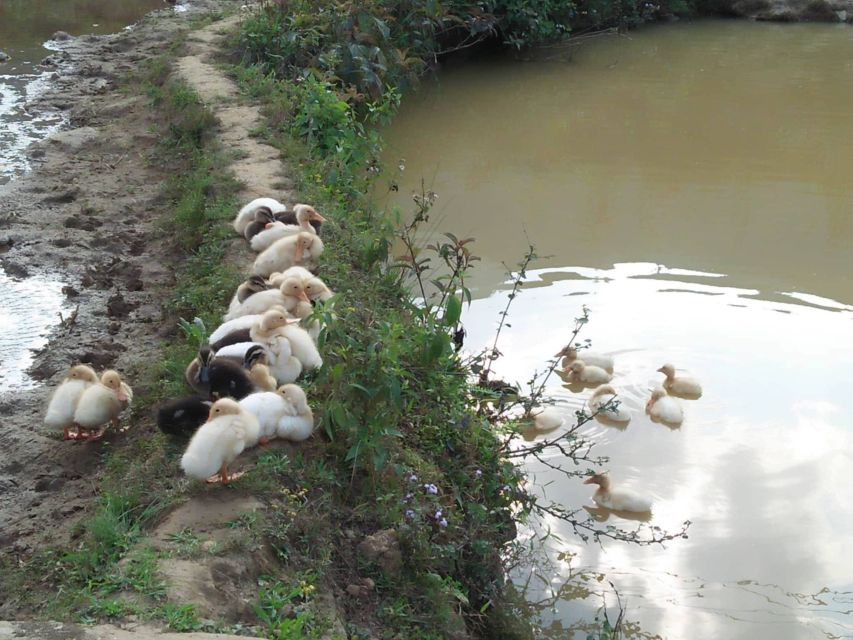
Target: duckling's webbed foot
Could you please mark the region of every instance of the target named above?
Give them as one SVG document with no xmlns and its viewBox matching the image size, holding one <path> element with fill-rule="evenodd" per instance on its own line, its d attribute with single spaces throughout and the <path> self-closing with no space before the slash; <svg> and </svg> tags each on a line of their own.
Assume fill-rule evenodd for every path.
<svg viewBox="0 0 853 640">
<path fill-rule="evenodd" d="M 88 433 L 82 428 L 78 425 L 74 424 L 76 425 L 71 425 L 75 428 L 73 431 L 71 427 L 65 427 L 64 432 L 64 439 L 73 441 L 84 440 L 88 439 Z"/>
<path fill-rule="evenodd" d="M 96 441 L 101 440 L 104 436 L 106 432 L 106 428 L 103 428 L 94 433 L 87 434 L 87 441 Z"/>
</svg>

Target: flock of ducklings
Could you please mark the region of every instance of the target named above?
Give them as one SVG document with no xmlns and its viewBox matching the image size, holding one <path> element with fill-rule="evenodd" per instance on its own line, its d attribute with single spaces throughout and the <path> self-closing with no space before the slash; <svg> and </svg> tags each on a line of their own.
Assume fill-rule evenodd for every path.
<svg viewBox="0 0 853 640">
<path fill-rule="evenodd" d="M 305 327 L 301 321 L 312 313 L 314 303 L 327 300 L 333 293 L 316 274 L 324 245 L 318 234 L 324 219 L 311 205 L 297 204 L 291 210 L 273 198 L 257 198 L 240 209 L 232 225 L 258 254 L 252 266 L 252 276 L 239 286 L 221 323 L 185 370 L 185 379 L 195 394 L 168 401 L 158 409 L 157 424 L 162 431 L 172 435 L 191 436 L 180 464 L 187 476 L 201 480 L 226 483 L 236 475 L 229 475 L 228 466 L 245 450 L 275 438 L 301 442 L 312 435 L 315 421 L 304 390 L 294 383 L 302 373 L 322 367 L 323 361 L 316 344 L 320 328 L 316 321 Z M 120 414 L 131 404 L 132 391 L 116 371 L 108 370 L 99 377 L 88 365 L 75 365 L 52 395 L 44 423 L 63 432 L 65 439 L 90 441 L 100 439 L 109 425 L 118 426 Z"/>
<path fill-rule="evenodd" d="M 585 351 L 580 353 L 570 344 L 554 356 L 561 359 L 562 376 L 569 384 L 576 383 L 595 389 L 586 404 L 590 413 L 599 417 L 605 422 L 625 427 L 631 420 L 631 412 L 617 401 L 616 389 L 609 384 L 613 376 L 614 360 L 612 356 Z M 674 364 L 665 364 L 656 371 L 665 375 L 662 385 L 653 389 L 644 410 L 653 421 L 662 423 L 672 428 L 680 427 L 684 419 L 683 408 L 675 396 L 687 399 L 698 399 L 702 394 L 702 387 L 698 380 L 676 374 Z M 583 484 L 594 484 L 598 486 L 592 500 L 600 507 L 635 513 L 645 513 L 651 510 L 652 502 L 648 497 L 625 488 L 614 488 L 607 473 L 599 473 L 585 480 Z M 560 426 L 564 420 L 558 414 L 545 410 L 534 417 L 537 430 L 550 431 Z"/>
</svg>

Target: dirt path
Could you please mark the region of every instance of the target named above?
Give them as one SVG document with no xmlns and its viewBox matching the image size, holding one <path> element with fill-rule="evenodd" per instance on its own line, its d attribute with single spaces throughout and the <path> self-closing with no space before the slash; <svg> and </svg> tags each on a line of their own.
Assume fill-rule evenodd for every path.
<svg viewBox="0 0 853 640">
<path fill-rule="evenodd" d="M 168 295 L 173 260 L 156 221 L 166 207 L 160 195 L 164 173 L 148 159 L 156 145 L 152 116 L 147 98 L 130 94 L 120 88 L 122 79 L 140 70 L 141 63 L 159 55 L 198 11 L 236 5 L 232 0 L 196 0 L 194 13 L 165 12 L 144 19 L 134 29 L 110 36 L 86 36 L 74 40 L 66 48 L 75 69 L 61 75 L 55 88 L 29 109 L 61 109 L 69 112 L 71 127 L 30 149 L 36 170 L 0 189 L 0 240 L 5 250 L 0 261 L 7 274 L 20 278 L 43 273 L 64 282 L 69 309 L 77 308 L 74 324 L 54 329 L 48 347 L 36 356 L 31 374 L 46 384 L 33 390 L 7 392 L 0 399 L 0 553 L 26 557 L 39 544 L 66 540 L 66 532 L 95 497 L 100 457 L 114 436 L 93 444 L 62 442 L 43 428 L 42 417 L 48 396 L 72 362 L 90 362 L 99 368 L 115 366 L 131 381 L 142 379 L 139 354 L 144 353 L 146 363 L 159 350 L 163 336 L 175 328 L 164 324 L 162 302 Z M 240 169 L 247 172 L 264 170 L 263 178 L 248 188 L 251 193 L 268 193 L 259 186 L 274 176 L 279 164 L 267 148 L 255 168 Z M 253 150 L 254 141 L 239 142 L 247 132 L 236 123 L 223 129 L 235 148 Z M 212 77 L 201 52 L 194 55 L 200 72 Z M 246 126 L 252 126 L 248 116 L 235 113 Z"/>
</svg>

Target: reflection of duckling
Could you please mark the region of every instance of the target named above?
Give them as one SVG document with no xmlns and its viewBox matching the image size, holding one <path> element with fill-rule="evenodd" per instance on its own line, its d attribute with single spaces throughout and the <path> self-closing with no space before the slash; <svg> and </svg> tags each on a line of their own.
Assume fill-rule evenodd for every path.
<svg viewBox="0 0 853 640">
<path fill-rule="evenodd" d="M 644 513 L 651 511 L 652 503 L 649 498 L 629 489 L 612 489 L 609 476 L 603 472 L 592 476 L 583 482 L 586 484 L 595 484 L 599 487 L 591 498 L 600 507 L 621 511 Z"/>
<path fill-rule="evenodd" d="M 702 396 L 702 388 L 700 383 L 696 379 L 688 377 L 676 377 L 674 365 L 668 363 L 662 366 L 658 371 L 666 376 L 663 386 L 670 394 L 696 399 Z"/>
<path fill-rule="evenodd" d="M 646 405 L 646 411 L 653 420 L 662 422 L 668 425 L 675 426 L 679 426 L 683 421 L 683 411 L 680 405 L 676 399 L 668 395 L 665 389 L 659 387 L 655 389 Z"/>
<path fill-rule="evenodd" d="M 44 420 L 46 425 L 54 429 L 64 429 L 64 440 L 75 439 L 70 429 L 74 421 L 74 413 L 80 399 L 86 389 L 98 382 L 97 374 L 91 367 L 84 365 L 76 365 L 70 369 L 69 373 L 51 397 Z"/>
<path fill-rule="evenodd" d="M 616 423 L 627 424 L 631 419 L 631 414 L 617 398 L 615 389 L 609 385 L 603 385 L 595 390 L 587 402 L 590 411 L 597 416 Z M 611 403 L 615 400 L 619 402 L 618 406 L 611 406 Z"/>
<path fill-rule="evenodd" d="M 589 385 L 596 385 L 609 382 L 612 376 L 605 370 L 599 367 L 592 365 L 588 365 L 582 360 L 576 359 L 571 364 L 567 373 L 570 381 L 579 382 Z"/>
<path fill-rule="evenodd" d="M 195 395 L 178 398 L 168 401 L 160 406 L 157 413 L 157 426 L 164 433 L 177 436 L 191 436 L 207 420 L 212 402 L 200 396 Z"/>
<path fill-rule="evenodd" d="M 122 381 L 119 373 L 113 370 L 108 370 L 103 373 L 99 382 L 88 387 L 81 396 L 74 413 L 74 423 L 80 428 L 76 439 L 97 440 L 103 437 L 105 425 L 110 422 L 114 427 L 118 426 L 120 413 L 127 408 L 132 400 L 132 391 L 128 385 Z M 91 431 L 100 427 L 104 428 L 92 435 Z"/>
<path fill-rule="evenodd" d="M 181 460 L 181 467 L 188 476 L 210 482 L 220 481 L 224 484 L 237 477 L 236 473 L 229 478 L 227 467 L 246 447 L 247 427 L 245 416 L 251 415 L 241 409 L 240 405 L 233 400 L 223 399 L 216 402 L 211 406 L 207 421 L 194 434 Z M 210 477 L 218 473 L 218 479 Z"/>
<path fill-rule="evenodd" d="M 310 205 L 299 204 L 294 206 L 294 214 L 297 224 L 288 224 L 279 221 L 271 222 L 259 233 L 251 239 L 251 248 L 258 253 L 268 248 L 275 242 L 283 238 L 300 232 L 304 232 L 316 235 L 317 231 L 312 225 L 312 220 L 321 223 L 326 220 Z"/>
<path fill-rule="evenodd" d="M 301 265 L 309 269 L 317 266 L 319 257 L 323 250 L 323 244 L 319 237 L 305 232 L 301 232 L 295 235 L 283 238 L 275 242 L 267 249 L 258 255 L 253 266 L 254 275 L 268 276 L 275 271 L 282 271 L 294 265 Z"/>
<path fill-rule="evenodd" d="M 298 386 L 294 384 L 286 384 L 279 389 L 279 393 L 283 396 L 288 405 L 288 411 L 279 420 L 276 433 L 279 438 L 295 441 L 301 441 L 307 439 L 312 434 L 314 427 L 313 413 L 308 404 L 305 392 Z"/>
<path fill-rule="evenodd" d="M 266 197 L 262 197 L 253 200 L 240 209 L 232 225 L 237 233 L 243 235 L 247 226 L 254 220 L 257 210 L 262 208 L 266 208 L 274 214 L 286 211 L 287 207 L 280 202 L 272 198 Z"/>
<path fill-rule="evenodd" d="M 572 363 L 580 357 L 584 363 L 601 368 L 611 374 L 614 372 L 614 361 L 613 357 L 608 355 L 595 353 L 584 350 L 580 356 L 578 351 L 574 346 L 568 345 L 554 356 L 557 357 L 563 357 L 561 364 L 563 369 L 569 369 Z"/>
</svg>

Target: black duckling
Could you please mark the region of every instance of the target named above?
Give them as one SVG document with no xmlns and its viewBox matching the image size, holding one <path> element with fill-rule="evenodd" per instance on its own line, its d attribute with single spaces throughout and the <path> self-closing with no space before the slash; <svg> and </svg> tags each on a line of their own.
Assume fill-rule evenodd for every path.
<svg viewBox="0 0 853 640">
<path fill-rule="evenodd" d="M 212 402 L 201 396 L 193 395 L 179 398 L 168 401 L 159 407 L 157 414 L 157 425 L 162 432 L 172 436 L 189 437 L 193 435 L 198 428 L 207 421 Z"/>
</svg>

